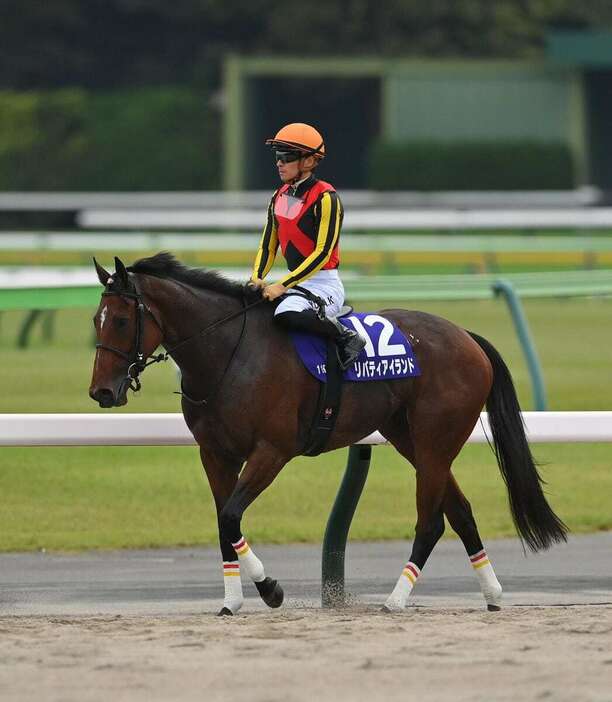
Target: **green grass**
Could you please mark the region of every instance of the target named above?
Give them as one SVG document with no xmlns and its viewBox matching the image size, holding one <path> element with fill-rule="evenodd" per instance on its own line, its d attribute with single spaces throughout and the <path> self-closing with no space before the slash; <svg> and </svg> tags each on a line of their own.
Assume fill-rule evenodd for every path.
<svg viewBox="0 0 612 702">
<path fill-rule="evenodd" d="M 195 448 L 88 448 L 4 449 L 0 481 L 2 508 L 0 512 L 0 550 L 116 548 L 218 543 L 213 502 Z M 320 542 L 346 459 L 346 450 L 313 459 L 299 458 L 291 462 L 267 491 L 248 509 L 243 522 L 244 531 L 253 543 Z M 612 528 L 612 514 L 608 506 L 612 487 L 609 445 L 543 445 L 535 448 L 537 457 L 546 464 L 541 469 L 548 482 L 547 491 L 552 505 L 575 533 Z M 351 538 L 370 540 L 411 537 L 416 520 L 413 469 L 389 447 L 377 447 L 373 453 L 372 469 L 351 531 Z M 488 446 L 466 446 L 455 465 L 455 472 L 472 505 L 483 538 L 514 535 L 504 485 Z"/>
<path fill-rule="evenodd" d="M 216 522 L 212 500 L 195 448 L 84 447 L 1 449 L 0 467 L 0 550 L 108 548 L 216 543 Z M 542 361 L 551 410 L 609 409 L 609 390 L 612 299 L 526 301 L 525 308 Z M 22 314 L 3 314 L 0 341 L 0 412 L 103 412 L 87 396 L 93 358 L 91 315 L 78 310 L 58 313 L 55 340 L 49 344 L 37 338 L 29 350 L 16 350 L 13 343 Z M 346 450 L 316 458 L 294 460 L 246 513 L 243 529 L 251 540 L 261 542 L 320 541 L 346 459 Z M 535 454 L 542 462 L 552 505 L 575 532 L 612 528 L 609 496 L 612 492 L 612 448 L 608 445 L 536 445 Z M 413 470 L 389 447 L 375 448 L 372 471 L 351 532 L 352 539 L 410 538 L 415 521 Z M 467 446 L 455 464 L 455 471 L 472 504 L 484 538 L 514 534 L 503 484 L 488 446 Z M 501 352 L 513 372 L 523 408 L 531 408 L 531 393 L 527 371 L 507 311 L 500 301 L 423 304 L 419 307 L 447 317 L 489 338 Z M 112 412 L 180 411 L 174 370 L 170 364 L 149 368 L 143 376 L 143 391 L 131 397 L 126 408 Z"/>
</svg>

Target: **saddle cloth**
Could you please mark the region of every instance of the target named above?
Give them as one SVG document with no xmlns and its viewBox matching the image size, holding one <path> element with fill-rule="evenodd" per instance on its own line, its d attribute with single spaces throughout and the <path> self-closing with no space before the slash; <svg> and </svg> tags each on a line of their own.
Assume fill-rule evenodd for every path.
<svg viewBox="0 0 612 702">
<path fill-rule="evenodd" d="M 371 313 L 353 313 L 338 320 L 343 324 L 361 335 L 366 341 L 366 345 L 353 365 L 343 372 L 343 380 L 361 382 L 373 380 L 388 380 L 419 376 L 421 372 L 410 342 L 401 330 L 384 317 Z M 327 348 L 326 339 L 320 336 L 296 332 L 289 332 L 296 350 L 306 369 L 321 382 L 327 382 L 326 361 Z"/>
</svg>

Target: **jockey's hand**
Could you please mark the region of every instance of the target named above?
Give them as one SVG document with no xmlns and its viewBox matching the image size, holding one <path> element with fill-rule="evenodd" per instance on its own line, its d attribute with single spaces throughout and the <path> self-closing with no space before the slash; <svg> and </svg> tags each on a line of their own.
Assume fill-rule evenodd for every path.
<svg viewBox="0 0 612 702">
<path fill-rule="evenodd" d="M 286 287 L 280 283 L 275 283 L 266 286 L 263 291 L 263 297 L 268 300 L 272 301 L 279 297 L 288 291 Z"/>
<path fill-rule="evenodd" d="M 259 278 L 251 278 L 248 284 L 251 287 L 255 289 L 263 289 L 267 286 L 266 285 L 265 281 Z"/>
</svg>

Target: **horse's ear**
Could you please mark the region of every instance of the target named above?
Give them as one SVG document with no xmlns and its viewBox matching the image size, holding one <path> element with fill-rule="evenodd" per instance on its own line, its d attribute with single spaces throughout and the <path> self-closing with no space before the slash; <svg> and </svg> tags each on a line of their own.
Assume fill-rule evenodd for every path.
<svg viewBox="0 0 612 702">
<path fill-rule="evenodd" d="M 114 257 L 116 272 L 116 274 L 120 282 L 122 288 L 127 288 L 128 286 L 129 279 L 127 270 L 123 263 L 118 257 Z"/>
<path fill-rule="evenodd" d="M 98 277 L 101 284 L 106 287 L 108 281 L 111 276 L 111 274 L 102 267 L 93 256 L 93 260 Z"/>
</svg>

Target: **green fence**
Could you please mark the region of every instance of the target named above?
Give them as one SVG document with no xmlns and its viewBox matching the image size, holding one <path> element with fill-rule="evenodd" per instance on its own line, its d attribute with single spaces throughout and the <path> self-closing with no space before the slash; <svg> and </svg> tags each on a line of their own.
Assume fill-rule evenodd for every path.
<svg viewBox="0 0 612 702">
<path fill-rule="evenodd" d="M 346 279 L 347 302 L 372 301 L 390 302 L 397 301 L 490 299 L 500 295 L 506 301 L 530 373 L 535 409 L 544 411 L 547 405 L 545 389 L 538 356 L 521 303 L 521 297 L 566 297 L 604 295 L 612 295 L 612 270 L 574 271 L 513 274 L 503 276 L 462 274 L 458 275 L 380 276 Z M 78 307 L 96 308 L 100 298 L 100 286 L 62 287 L 0 289 L 0 310 L 28 310 L 27 315 L 18 335 L 18 346 L 26 347 L 30 334 L 39 320 L 46 322 L 47 337 L 52 334 L 52 323 L 50 318 L 55 310 Z"/>
<path fill-rule="evenodd" d="M 436 275 L 400 275 L 347 277 L 345 281 L 346 296 L 349 301 L 446 300 L 490 299 L 495 296 L 494 285 L 502 276 L 494 274 L 440 274 Z M 565 297 L 612 294 L 612 269 L 584 270 L 506 274 L 502 278 L 510 282 L 520 297 Z M 83 307 L 96 307 L 99 302 L 101 289 L 99 285 L 85 286 L 0 289 L 0 310 L 53 310 Z"/>
</svg>

